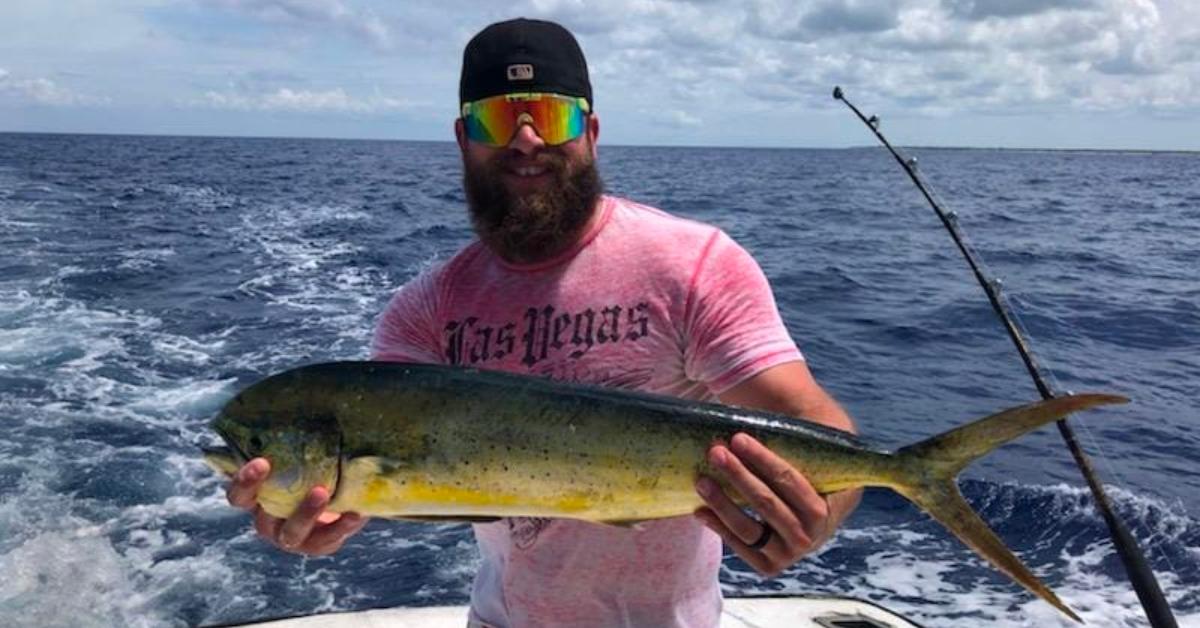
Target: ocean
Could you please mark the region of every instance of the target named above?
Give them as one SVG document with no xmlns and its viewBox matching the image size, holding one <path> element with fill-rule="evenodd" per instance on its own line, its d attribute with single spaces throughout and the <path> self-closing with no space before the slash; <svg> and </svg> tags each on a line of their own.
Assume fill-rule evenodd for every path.
<svg viewBox="0 0 1200 628">
<path fill-rule="evenodd" d="M 373 521 L 335 557 L 307 559 L 284 554 L 255 539 L 247 516 L 226 506 L 223 481 L 204 466 L 197 447 L 216 442 L 206 423 L 238 389 L 268 374 L 315 361 L 366 358 L 374 321 L 394 288 L 470 240 L 454 143 L 11 134 L 0 134 L 0 497 L 0 622 L 7 626 L 174 626 L 215 624 L 343 609 L 465 603 L 478 556 L 468 527 Z M 1200 626 L 1200 368 L 1200 154 L 913 149 L 918 162 L 1005 290 L 1056 390 L 1121 392 L 1134 403 L 1077 416 L 1071 420 L 1184 626 Z M 774 287 L 780 310 L 816 376 L 854 416 L 868 441 L 893 449 L 991 412 L 1038 398 L 1024 368 L 947 234 L 898 166 L 879 147 L 832 150 L 601 147 L 600 166 L 608 191 L 722 227 L 757 257 Z M 762 580 L 734 556 L 726 556 L 721 580 L 728 595 L 831 592 L 867 598 L 931 625 L 1065 626 L 1069 623 L 984 563 L 915 508 L 889 492 L 872 490 L 834 543 L 775 579 Z M 963 492 L 1010 546 L 1093 626 L 1145 626 L 1136 597 L 1056 429 L 1045 428 L 986 457 L 963 474 Z"/>
</svg>

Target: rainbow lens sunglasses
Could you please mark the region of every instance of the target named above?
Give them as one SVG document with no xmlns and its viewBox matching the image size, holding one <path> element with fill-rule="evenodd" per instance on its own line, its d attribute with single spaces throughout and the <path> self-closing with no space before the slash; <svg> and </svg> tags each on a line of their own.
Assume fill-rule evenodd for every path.
<svg viewBox="0 0 1200 628">
<path fill-rule="evenodd" d="M 584 132 L 586 117 L 590 110 L 586 98 L 547 93 L 515 93 L 495 96 L 462 104 L 462 116 L 467 136 L 470 140 L 494 147 L 506 146 L 512 139 L 522 124 L 529 123 L 547 145 L 559 145 L 579 137 Z"/>
</svg>

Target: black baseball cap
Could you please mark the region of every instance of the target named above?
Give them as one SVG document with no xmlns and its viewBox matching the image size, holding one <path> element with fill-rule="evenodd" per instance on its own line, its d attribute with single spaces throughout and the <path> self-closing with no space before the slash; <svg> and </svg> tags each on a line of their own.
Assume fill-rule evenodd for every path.
<svg viewBox="0 0 1200 628">
<path fill-rule="evenodd" d="M 549 92 L 586 98 L 590 108 L 595 109 L 585 57 L 575 37 L 561 25 L 547 21 L 519 18 L 492 24 L 475 35 L 468 43 L 464 51 L 459 93 L 460 104 L 498 95 L 520 92 Z"/>
</svg>

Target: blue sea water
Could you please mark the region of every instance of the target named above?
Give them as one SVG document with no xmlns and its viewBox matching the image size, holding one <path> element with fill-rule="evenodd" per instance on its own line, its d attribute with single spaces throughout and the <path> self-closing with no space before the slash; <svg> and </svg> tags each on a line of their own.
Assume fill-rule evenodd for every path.
<svg viewBox="0 0 1200 628">
<path fill-rule="evenodd" d="M 223 482 L 204 467 L 196 447 L 213 442 L 206 422 L 239 388 L 272 372 L 315 361 L 365 358 L 374 319 L 395 287 L 469 240 L 456 148 L 450 143 L 0 134 L 0 511 L 0 624 L 23 626 L 171 626 L 229 622 L 338 609 L 465 602 L 477 557 L 468 528 L 375 521 L 333 558 L 307 559 L 281 554 L 255 539 L 246 517 L 224 505 Z M 1117 391 L 1135 399 L 1130 406 L 1087 413 L 1072 421 L 1184 625 L 1200 626 L 1200 402 L 1200 154 L 913 149 L 921 164 L 1003 286 L 1059 390 Z M 849 409 L 870 441 L 895 448 L 976 417 L 1038 397 L 1012 348 L 934 214 L 882 149 L 772 150 L 601 146 L 601 170 L 610 191 L 724 228 L 756 255 L 774 286 L 782 313 L 820 381 Z M 1054 611 L 996 573 L 900 497 L 872 490 L 845 530 L 825 551 L 773 580 L 763 580 L 730 556 L 721 574 L 727 594 L 830 592 L 865 597 L 931 625 L 1067 625 Z M 996 452 L 966 471 L 963 491 L 1005 540 L 1093 626 L 1143 626 L 1137 600 L 1056 430 L 1044 429 Z"/>
</svg>

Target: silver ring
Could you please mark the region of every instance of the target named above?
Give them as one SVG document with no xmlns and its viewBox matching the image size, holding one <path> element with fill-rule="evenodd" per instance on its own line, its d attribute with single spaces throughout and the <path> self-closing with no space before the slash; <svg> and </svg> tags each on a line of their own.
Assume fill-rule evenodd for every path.
<svg viewBox="0 0 1200 628">
<path fill-rule="evenodd" d="M 771 540 L 774 534 L 773 528 L 765 522 L 762 522 L 762 531 L 758 539 L 747 546 L 754 550 L 760 550 L 764 548 L 767 543 Z"/>
</svg>

